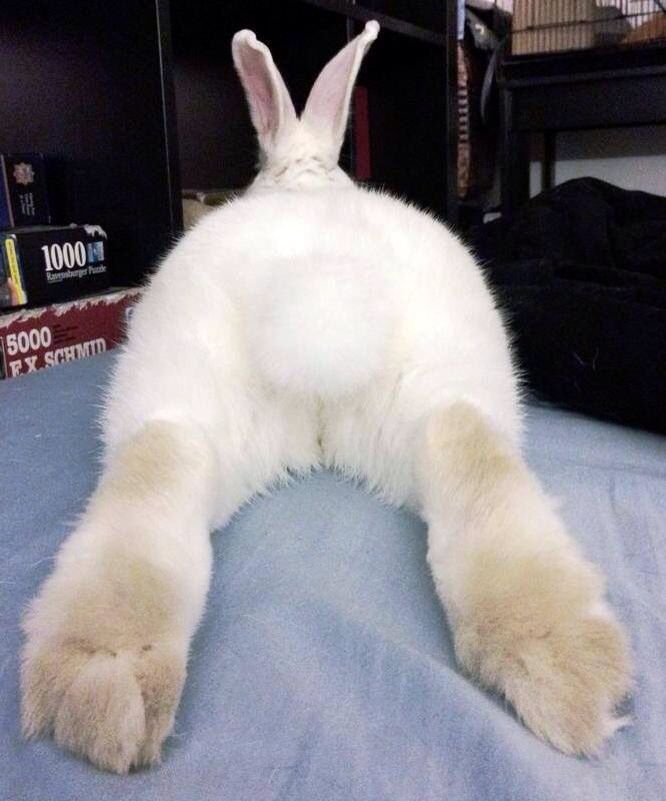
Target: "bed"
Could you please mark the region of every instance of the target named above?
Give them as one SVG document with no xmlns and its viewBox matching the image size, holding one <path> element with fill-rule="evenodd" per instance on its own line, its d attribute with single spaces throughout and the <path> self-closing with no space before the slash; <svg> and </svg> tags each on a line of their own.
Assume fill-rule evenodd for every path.
<svg viewBox="0 0 666 801">
<path fill-rule="evenodd" d="M 18 657 L 20 612 L 50 570 L 54 554 L 95 483 L 99 452 L 95 419 L 113 355 L 109 354 L 0 383 L 0 800 L 5 801 L 144 801 L 260 801 L 277 798 L 292 801 L 504 801 L 597 801 L 660 801 L 666 798 L 666 438 L 537 405 L 529 407 L 527 457 L 551 493 L 562 499 L 563 514 L 590 556 L 607 571 L 611 602 L 630 631 L 637 667 L 636 692 L 627 706 L 635 721 L 609 741 L 599 760 L 574 759 L 557 753 L 525 730 L 501 701 L 470 684 L 455 668 L 450 637 L 425 564 L 425 527 L 411 514 L 388 507 L 332 473 L 317 473 L 249 504 L 214 540 L 216 568 L 205 616 L 192 648 L 188 679 L 173 735 L 166 743 L 161 766 L 122 777 L 105 774 L 58 749 L 50 740 L 23 743 L 19 729 Z"/>
</svg>

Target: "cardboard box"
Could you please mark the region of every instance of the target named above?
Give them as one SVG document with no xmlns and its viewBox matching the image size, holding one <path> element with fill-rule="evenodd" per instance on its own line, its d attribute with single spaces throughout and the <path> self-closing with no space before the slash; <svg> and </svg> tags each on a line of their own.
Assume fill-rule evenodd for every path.
<svg viewBox="0 0 666 801">
<path fill-rule="evenodd" d="M 209 189 L 205 190 L 187 189 L 181 191 L 184 230 L 187 230 L 194 226 L 198 221 L 219 206 L 232 201 L 240 195 L 242 191 L 235 189 Z"/>
<path fill-rule="evenodd" d="M 80 225 L 64 226 L 36 226 L 0 231 L 0 308 L 15 307 L 26 305 L 40 305 L 73 299 L 109 288 L 110 283 L 107 259 L 107 235 L 100 226 Z"/>
<path fill-rule="evenodd" d="M 593 0 L 515 0 L 512 21 L 512 55 L 521 55 L 593 48 L 594 42 L 594 17 L 595 4 Z"/>
<path fill-rule="evenodd" d="M 44 225 L 50 223 L 50 217 L 46 181 L 46 174 L 44 158 L 41 154 L 12 154 L 0 155 L 0 229 L 19 227 L 29 225 Z"/>
<path fill-rule="evenodd" d="M 20 310 L 0 315 L 0 378 L 11 378 L 74 360 L 84 358 L 112 349 L 124 339 L 127 321 L 134 305 L 141 295 L 141 289 L 125 289 L 89 297 L 81 300 L 29 310 Z"/>
</svg>

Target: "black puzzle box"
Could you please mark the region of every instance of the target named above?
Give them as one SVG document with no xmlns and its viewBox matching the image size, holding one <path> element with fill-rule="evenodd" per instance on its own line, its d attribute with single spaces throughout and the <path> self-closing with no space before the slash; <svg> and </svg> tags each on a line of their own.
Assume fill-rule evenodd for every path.
<svg viewBox="0 0 666 801">
<path fill-rule="evenodd" d="M 45 160 L 43 155 L 34 153 L 25 153 L 21 154 L 0 154 L 0 229 L 20 227 L 28 225 L 41 225 L 50 223 L 50 216 L 46 180 Z"/>
<path fill-rule="evenodd" d="M 68 226 L 34 226 L 0 231 L 0 308 L 40 305 L 73 299 L 108 288 L 110 284 L 107 256 L 107 237 L 105 231 L 98 225 L 72 225 Z"/>
</svg>

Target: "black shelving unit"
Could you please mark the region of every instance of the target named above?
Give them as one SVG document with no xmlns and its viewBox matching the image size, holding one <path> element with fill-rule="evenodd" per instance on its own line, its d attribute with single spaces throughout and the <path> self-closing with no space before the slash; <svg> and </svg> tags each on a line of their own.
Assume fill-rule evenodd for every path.
<svg viewBox="0 0 666 801">
<path fill-rule="evenodd" d="M 534 134 L 544 135 L 544 153 L 542 182 L 545 188 L 552 187 L 555 152 L 555 133 L 564 131 L 661 124 L 666 122 L 666 42 L 642 46 L 513 57 L 507 57 L 502 64 L 500 83 L 503 145 L 502 152 L 502 213 L 509 218 L 529 199 L 529 155 L 530 137 Z"/>
<path fill-rule="evenodd" d="M 0 86 L 0 152 L 36 150 L 49 156 L 57 222 L 99 222 L 109 233 L 115 282 L 121 286 L 139 283 L 182 230 L 181 188 L 231 188 L 244 186 L 253 175 L 256 150 L 244 98 L 232 66 L 229 41 L 236 30 L 250 27 L 269 45 L 299 108 L 321 66 L 370 19 L 377 18 L 384 28 L 363 66 L 359 82 L 368 89 L 372 180 L 450 219 L 455 217 L 455 51 L 456 3 L 443 0 L 261 0 L 115 0 L 5 0 L 0 7 L 0 53 L 4 70 Z M 353 136 L 345 151 L 346 167 L 354 169 Z"/>
</svg>

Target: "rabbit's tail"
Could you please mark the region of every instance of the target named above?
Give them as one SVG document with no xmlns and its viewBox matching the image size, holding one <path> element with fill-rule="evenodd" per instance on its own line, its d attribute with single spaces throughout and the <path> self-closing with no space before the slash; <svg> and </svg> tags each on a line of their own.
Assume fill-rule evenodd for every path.
<svg viewBox="0 0 666 801">
<path fill-rule="evenodd" d="M 394 327 L 390 303 L 370 274 L 364 275 L 364 266 L 358 264 L 310 265 L 280 273 L 280 279 L 269 293 L 257 318 L 262 321 L 251 334 L 254 355 L 264 376 L 273 384 L 289 391 L 333 398 L 350 393 L 369 383 L 385 364 L 391 342 L 390 332 Z"/>
</svg>

